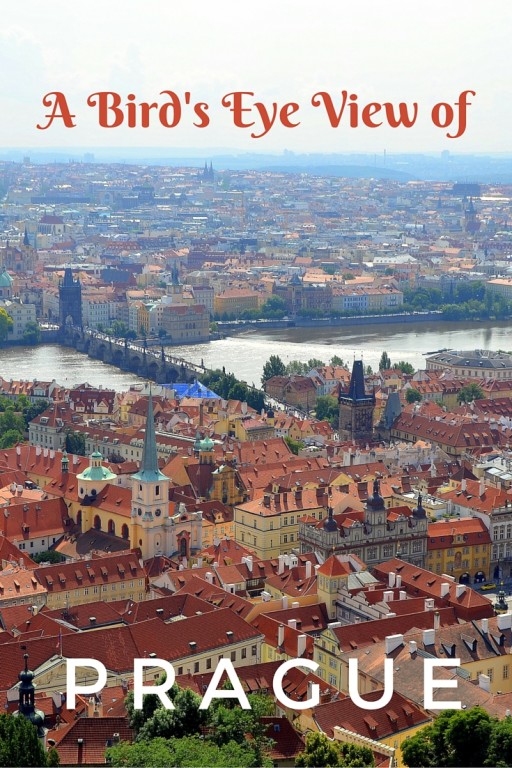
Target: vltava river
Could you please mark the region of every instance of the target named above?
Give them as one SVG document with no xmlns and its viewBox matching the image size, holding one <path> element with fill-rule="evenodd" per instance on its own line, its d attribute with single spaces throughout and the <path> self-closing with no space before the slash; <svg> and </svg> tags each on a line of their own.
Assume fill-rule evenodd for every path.
<svg viewBox="0 0 512 768">
<path fill-rule="evenodd" d="M 444 348 L 459 349 L 496 349 L 512 350 L 512 336 L 510 323 L 450 323 L 436 322 L 405 325 L 372 325 L 344 328 L 298 328 L 251 332 L 204 344 L 168 348 L 171 353 L 196 363 L 203 361 L 208 368 L 225 368 L 247 382 L 259 385 L 264 362 L 273 354 L 278 354 L 285 362 L 318 358 L 326 362 L 336 353 L 351 365 L 355 355 L 363 355 L 364 362 L 376 369 L 382 351 L 386 349 L 392 361 L 407 360 L 416 368 L 424 367 L 424 354 Z M 87 382 L 91 385 L 122 389 L 137 381 L 137 377 L 79 353 L 72 349 L 55 345 L 34 348 L 16 347 L 0 350 L 0 375 L 4 378 L 50 380 L 54 378 L 66 386 Z"/>
</svg>

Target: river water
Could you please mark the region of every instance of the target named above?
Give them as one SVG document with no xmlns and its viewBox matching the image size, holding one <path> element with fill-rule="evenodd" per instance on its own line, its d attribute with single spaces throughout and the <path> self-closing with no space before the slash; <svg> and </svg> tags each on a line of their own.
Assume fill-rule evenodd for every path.
<svg viewBox="0 0 512 768">
<path fill-rule="evenodd" d="M 392 361 L 406 360 L 416 368 L 424 367 L 424 354 L 442 349 L 512 349 L 511 325 L 507 322 L 467 323 L 432 322 L 403 325 L 372 325 L 343 328 L 299 328 L 251 331 L 211 343 L 168 348 L 171 353 L 198 364 L 203 361 L 207 368 L 226 368 L 248 383 L 259 385 L 264 362 L 273 354 L 279 355 L 285 362 L 318 358 L 327 362 L 334 353 L 351 365 L 355 355 L 363 357 L 364 363 L 376 369 L 383 350 L 387 351 Z M 91 385 L 122 389 L 137 381 L 137 377 L 79 353 L 72 349 L 56 345 L 49 345 L 42 347 L 14 347 L 0 350 L 0 376 L 9 379 L 25 379 L 56 380 L 66 386 L 87 382 Z"/>
</svg>

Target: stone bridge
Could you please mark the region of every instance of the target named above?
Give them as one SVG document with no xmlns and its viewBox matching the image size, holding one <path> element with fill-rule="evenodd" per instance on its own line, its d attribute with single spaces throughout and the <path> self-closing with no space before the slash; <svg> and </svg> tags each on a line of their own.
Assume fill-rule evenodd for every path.
<svg viewBox="0 0 512 768">
<path fill-rule="evenodd" d="M 91 357 L 161 384 L 168 383 L 190 381 L 207 372 L 205 368 L 169 354 L 164 350 L 163 346 L 153 347 L 148 343 L 115 338 L 95 330 L 83 329 L 68 326 L 65 331 L 64 342 Z"/>
</svg>

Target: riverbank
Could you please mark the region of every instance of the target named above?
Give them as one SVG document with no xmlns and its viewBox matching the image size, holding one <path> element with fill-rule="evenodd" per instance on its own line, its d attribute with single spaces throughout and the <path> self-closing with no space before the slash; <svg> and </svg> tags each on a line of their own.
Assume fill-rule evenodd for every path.
<svg viewBox="0 0 512 768">
<path fill-rule="evenodd" d="M 442 313 L 438 311 L 375 315 L 367 315 L 344 317 L 312 318 L 298 317 L 292 320 L 288 319 L 276 320 L 250 320 L 218 321 L 217 326 L 221 335 L 233 335 L 250 329 L 261 331 L 290 328 L 330 328 L 372 325 L 407 324 L 421 322 L 439 321 Z"/>
</svg>

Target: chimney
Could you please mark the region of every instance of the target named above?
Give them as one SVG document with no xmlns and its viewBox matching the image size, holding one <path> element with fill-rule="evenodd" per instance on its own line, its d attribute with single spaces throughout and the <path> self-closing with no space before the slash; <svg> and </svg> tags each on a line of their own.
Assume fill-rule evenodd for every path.
<svg viewBox="0 0 512 768">
<path fill-rule="evenodd" d="M 410 640 L 412 641 L 409 641 L 409 651 L 411 655 L 412 655 L 417 652 L 417 643 L 418 642 Z"/>
<path fill-rule="evenodd" d="M 282 598 L 282 607 L 283 609 L 287 609 L 288 607 L 288 597 L 285 595 L 283 595 Z"/>
<path fill-rule="evenodd" d="M 424 602 L 424 609 L 425 611 L 429 611 L 434 610 L 435 602 L 433 598 L 426 598 Z"/>
<path fill-rule="evenodd" d="M 314 566 L 315 576 L 317 576 L 318 570 L 319 570 L 321 566 L 318 564 L 317 564 Z"/>
<path fill-rule="evenodd" d="M 291 605 L 292 608 L 297 609 L 300 607 L 300 603 L 297 601 L 293 601 Z"/>
<path fill-rule="evenodd" d="M 212 572 L 209 571 L 205 573 L 205 579 L 208 583 L 213 584 L 213 581 L 214 577 Z"/>
<path fill-rule="evenodd" d="M 297 620 L 295 619 L 288 619 L 288 626 L 294 629 L 298 628 L 297 627 Z"/>
<path fill-rule="evenodd" d="M 479 486 L 479 495 L 480 499 L 485 493 L 486 489 L 485 483 L 483 477 L 480 481 Z"/>
<path fill-rule="evenodd" d="M 202 557 L 198 557 L 197 560 L 197 566 L 198 568 L 202 568 L 203 563 L 203 559 Z"/>
<path fill-rule="evenodd" d="M 447 597 L 449 593 L 450 589 L 450 584 L 446 582 L 442 582 L 444 583 L 441 583 L 441 589 L 440 594 L 441 598 Z"/>
<path fill-rule="evenodd" d="M 283 645 L 284 641 L 284 625 L 280 624 L 279 623 L 278 630 L 278 638 L 277 642 L 279 647 Z"/>
<path fill-rule="evenodd" d="M 466 589 L 466 585 L 464 584 L 457 584 L 456 587 L 456 597 L 459 598 L 465 593 Z"/>
<path fill-rule="evenodd" d="M 242 562 L 245 563 L 249 572 L 252 573 L 253 569 L 253 561 L 252 556 L 247 556 L 242 558 Z"/>
<path fill-rule="evenodd" d="M 303 634 L 300 634 L 297 639 L 297 656 L 300 657 L 305 653 L 306 649 L 306 645 L 307 635 Z"/>
<path fill-rule="evenodd" d="M 277 570 L 278 575 L 279 575 L 283 574 L 285 565 L 285 555 L 281 554 L 278 557 L 278 572 Z"/>
<path fill-rule="evenodd" d="M 311 578 L 312 572 L 312 564 L 310 560 L 307 560 L 305 565 L 305 569 L 306 577 L 307 579 Z"/>
<path fill-rule="evenodd" d="M 440 627 L 440 615 L 439 611 L 436 610 L 434 614 L 434 630 L 438 630 Z"/>
<path fill-rule="evenodd" d="M 385 602 L 389 602 L 393 600 L 394 594 L 395 593 L 391 590 L 386 590 L 388 591 L 384 591 L 383 595 L 383 599 Z"/>
<path fill-rule="evenodd" d="M 385 641 L 385 649 L 386 655 L 388 655 L 398 648 L 404 644 L 403 634 L 396 634 L 394 635 L 386 636 Z"/>
<path fill-rule="evenodd" d="M 95 706 L 96 702 L 94 696 L 90 696 L 88 700 L 87 705 L 87 717 L 91 718 L 92 717 L 94 716 Z"/>
<path fill-rule="evenodd" d="M 427 630 L 423 630 L 423 641 L 425 646 L 433 645 L 435 642 L 435 629 L 425 629 Z"/>
<path fill-rule="evenodd" d="M 399 588 L 402 586 L 402 578 L 401 574 L 396 574 L 396 578 L 395 585 L 398 589 Z"/>
<path fill-rule="evenodd" d="M 488 618 L 483 618 L 481 622 L 481 627 L 482 633 L 487 634 L 488 632 Z"/>
<path fill-rule="evenodd" d="M 395 583 L 396 576 L 395 572 L 390 572 L 388 576 L 388 586 L 390 587 L 394 587 Z"/>
<path fill-rule="evenodd" d="M 463 478 L 461 481 L 461 490 L 464 494 L 466 491 L 466 478 Z"/>
<path fill-rule="evenodd" d="M 512 625 L 512 613 L 508 612 L 507 613 L 499 614 L 497 617 L 497 625 L 500 630 L 510 629 Z"/>
<path fill-rule="evenodd" d="M 479 674 L 478 679 L 479 687 L 488 692 L 490 692 L 490 678 L 488 675 L 484 674 L 480 673 L 482 674 Z"/>
<path fill-rule="evenodd" d="M 399 595 L 399 599 L 402 600 L 406 600 L 407 596 L 407 595 L 406 591 L 402 590 L 400 590 Z"/>
</svg>

